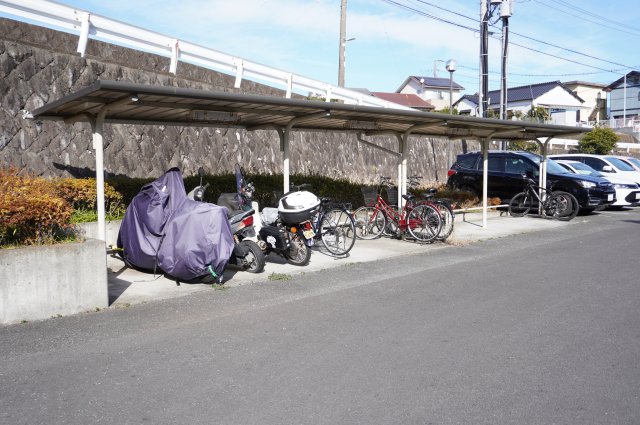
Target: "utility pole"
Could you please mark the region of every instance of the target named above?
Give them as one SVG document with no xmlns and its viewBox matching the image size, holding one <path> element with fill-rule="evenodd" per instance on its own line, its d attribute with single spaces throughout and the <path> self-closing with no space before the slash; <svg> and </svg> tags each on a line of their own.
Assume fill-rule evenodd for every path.
<svg viewBox="0 0 640 425">
<path fill-rule="evenodd" d="M 502 55 L 501 78 L 500 116 L 501 119 L 506 120 L 507 118 L 507 105 L 508 101 L 507 90 L 507 69 L 508 47 L 508 35 L 509 17 L 513 14 L 512 4 L 512 0 L 503 0 L 500 6 L 500 14 L 502 21 Z"/>
<path fill-rule="evenodd" d="M 490 16 L 490 4 L 491 0 L 480 0 L 480 77 L 479 100 L 479 116 L 483 117 L 487 117 L 488 102 L 487 104 L 488 90 L 488 23 Z"/>
<path fill-rule="evenodd" d="M 339 53 L 339 67 L 338 82 L 338 86 L 344 87 L 345 83 L 345 49 L 347 40 L 346 39 L 346 20 L 347 4 L 347 0 L 341 0 L 340 25 Z"/>
</svg>

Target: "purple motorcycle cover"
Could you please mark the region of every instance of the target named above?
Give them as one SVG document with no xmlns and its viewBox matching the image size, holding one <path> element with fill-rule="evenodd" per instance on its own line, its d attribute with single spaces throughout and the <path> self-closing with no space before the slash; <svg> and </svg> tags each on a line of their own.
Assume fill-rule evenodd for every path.
<svg viewBox="0 0 640 425">
<path fill-rule="evenodd" d="M 123 249 L 123 254 L 126 261 L 136 267 L 148 270 L 158 269 L 176 278 L 188 280 L 207 275 L 209 266 L 220 276 L 233 251 L 234 243 L 225 208 L 212 204 L 194 201 L 187 198 L 181 172 L 176 168 L 172 168 L 156 180 L 144 186 L 128 206 L 118 234 L 118 247 Z"/>
</svg>

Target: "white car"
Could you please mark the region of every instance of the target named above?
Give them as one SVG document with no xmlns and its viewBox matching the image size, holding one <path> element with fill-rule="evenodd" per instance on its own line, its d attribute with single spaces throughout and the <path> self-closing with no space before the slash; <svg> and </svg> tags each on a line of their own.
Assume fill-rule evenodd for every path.
<svg viewBox="0 0 640 425">
<path fill-rule="evenodd" d="M 634 169 L 640 171 L 640 159 L 634 157 L 628 156 L 616 156 L 616 157 L 632 166 Z"/>
<path fill-rule="evenodd" d="M 636 170 L 626 162 L 613 155 L 601 155 L 579 153 L 575 154 L 561 154 L 549 155 L 548 157 L 554 160 L 572 160 L 581 162 L 602 173 L 607 178 L 612 175 L 635 182 L 635 183 L 640 184 L 640 171 Z"/>
<path fill-rule="evenodd" d="M 611 205 L 611 207 L 635 206 L 640 205 L 640 186 L 632 181 L 618 177 L 614 174 L 610 173 L 606 175 L 597 171 L 589 166 L 581 162 L 573 160 L 568 160 L 554 159 L 554 161 L 569 171 L 581 175 L 589 175 L 599 177 L 604 177 L 612 183 L 616 192 L 616 202 Z"/>
</svg>

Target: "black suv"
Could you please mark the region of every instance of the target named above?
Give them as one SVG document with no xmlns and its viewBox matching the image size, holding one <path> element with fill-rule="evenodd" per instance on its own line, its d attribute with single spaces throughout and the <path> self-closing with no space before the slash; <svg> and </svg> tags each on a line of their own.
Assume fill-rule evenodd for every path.
<svg viewBox="0 0 640 425">
<path fill-rule="evenodd" d="M 504 204 L 524 189 L 523 175 L 529 175 L 536 179 L 539 175 L 539 166 L 541 159 L 539 155 L 523 151 L 489 151 L 488 158 L 488 196 L 499 197 Z M 571 173 L 552 160 L 548 159 L 547 166 L 547 187 L 572 193 L 578 200 L 582 210 L 591 211 L 603 208 L 615 202 L 615 190 L 612 184 L 604 178 L 581 175 Z M 448 172 L 448 178 L 447 185 L 453 189 L 466 190 L 479 195 L 482 191 L 483 160 L 481 151 L 457 155 L 457 159 Z"/>
</svg>

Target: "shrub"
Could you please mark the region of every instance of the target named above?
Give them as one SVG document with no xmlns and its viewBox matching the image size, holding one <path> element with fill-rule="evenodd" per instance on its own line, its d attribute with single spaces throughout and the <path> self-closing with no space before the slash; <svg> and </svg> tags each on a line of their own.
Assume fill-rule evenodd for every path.
<svg viewBox="0 0 640 425">
<path fill-rule="evenodd" d="M 595 154 L 608 154 L 615 148 L 616 144 L 619 140 L 619 136 L 610 128 L 605 128 L 597 127 L 584 135 L 578 143 L 578 149 L 580 153 Z"/>
<path fill-rule="evenodd" d="M 133 199 L 144 185 L 154 180 L 150 178 L 133 178 L 125 176 L 116 176 L 105 179 L 105 187 L 107 184 L 122 196 L 121 202 L 125 207 L 130 204 Z"/>
<path fill-rule="evenodd" d="M 28 245 L 50 243 L 73 236 L 73 229 L 69 222 L 72 211 L 72 206 L 58 194 L 54 184 L 46 179 L 29 175 L 19 175 L 15 168 L 0 169 L 0 245 Z"/>
<path fill-rule="evenodd" d="M 73 209 L 73 214 L 71 220 L 74 223 L 92 221 L 96 221 L 96 205 L 97 191 L 95 178 L 85 178 L 81 179 L 71 178 L 60 178 L 52 181 L 55 188 L 59 196 L 67 201 Z M 111 220 L 120 218 L 124 215 L 125 207 L 123 201 L 123 196 L 113 188 L 110 184 L 105 182 L 104 187 L 106 217 Z"/>
</svg>

